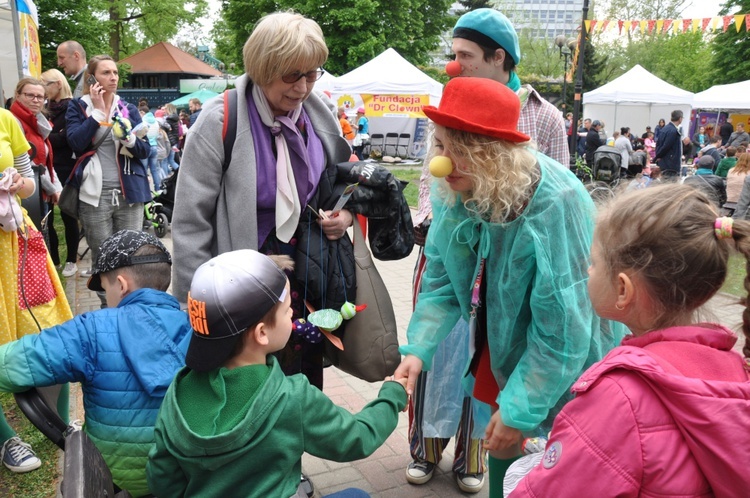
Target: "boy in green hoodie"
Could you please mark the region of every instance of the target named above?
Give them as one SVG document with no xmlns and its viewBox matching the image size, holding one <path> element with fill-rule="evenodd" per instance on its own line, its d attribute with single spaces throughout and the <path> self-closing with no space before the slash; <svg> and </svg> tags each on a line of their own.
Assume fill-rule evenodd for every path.
<svg viewBox="0 0 750 498">
<path fill-rule="evenodd" d="M 193 278 L 188 299 L 188 311 L 193 331 L 184 369 L 178 373 L 167 393 L 155 426 L 156 446 L 150 455 L 146 473 L 151 491 L 161 498 L 184 496 L 302 497 L 307 495 L 300 489 L 301 455 L 306 452 L 318 457 L 344 462 L 367 457 L 379 447 L 397 426 L 398 412 L 405 408 L 407 400 L 403 382 L 389 381 L 384 383 L 377 398 L 355 415 L 337 406 L 302 375 L 284 376 L 273 353 L 284 347 L 292 331 L 289 283 L 283 270 L 291 270 L 291 258 L 280 256 L 271 258 L 252 250 L 239 250 L 219 255 L 198 268 Z M 344 490 L 335 496 L 363 496 L 358 490 Z"/>
</svg>

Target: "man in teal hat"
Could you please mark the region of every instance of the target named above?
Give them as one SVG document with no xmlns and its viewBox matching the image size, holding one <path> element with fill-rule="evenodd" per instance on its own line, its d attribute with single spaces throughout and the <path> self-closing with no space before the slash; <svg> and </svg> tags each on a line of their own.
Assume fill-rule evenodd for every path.
<svg viewBox="0 0 750 498">
<path fill-rule="evenodd" d="M 460 76 L 483 77 L 493 79 L 508 86 L 518 94 L 522 104 L 521 114 L 518 127 L 521 132 L 530 136 L 536 143 L 539 151 L 564 165 L 568 166 L 570 156 L 562 113 L 546 100 L 529 85 L 522 85 L 515 71 L 516 65 L 521 61 L 521 56 L 517 33 L 507 17 L 495 9 L 484 8 L 471 11 L 460 17 L 454 28 L 452 49 L 462 70 Z"/>
<path fill-rule="evenodd" d="M 517 33 L 506 16 L 497 10 L 484 8 L 471 11 L 460 17 L 454 28 L 452 49 L 461 68 L 460 76 L 494 79 L 516 92 L 522 102 L 518 130 L 532 138 L 540 152 L 566 166 L 569 162 L 568 138 L 562 114 L 529 85 L 522 85 L 515 71 L 521 57 Z M 413 484 L 423 484 L 430 480 L 448 442 L 455 434 L 456 440 L 453 468 L 459 488 L 466 493 L 476 493 L 483 488 L 487 471 L 486 453 L 474 427 L 472 398 L 455 399 L 454 410 L 427 409 L 438 392 L 460 392 L 460 376 L 446 368 L 434 368 L 428 373 L 422 372 L 411 399 L 410 422 L 410 450 L 413 461 L 406 468 L 406 479 Z M 449 337 L 440 347 L 454 352 L 467 347 L 468 326 L 461 320 Z M 427 188 L 420 188 L 419 214 L 414 223 L 421 224 L 431 210 Z M 427 264 L 421 251 L 420 260 L 414 281 L 418 283 Z M 497 460 L 503 465 L 511 463 L 507 461 Z M 427 437 L 438 432 L 440 437 Z"/>
</svg>

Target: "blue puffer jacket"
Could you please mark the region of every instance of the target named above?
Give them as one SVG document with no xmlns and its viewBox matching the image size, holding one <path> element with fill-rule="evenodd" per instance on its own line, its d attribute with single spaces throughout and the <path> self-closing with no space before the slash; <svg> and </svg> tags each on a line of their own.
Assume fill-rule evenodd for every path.
<svg viewBox="0 0 750 498">
<path fill-rule="evenodd" d="M 23 338 L 0 347 L 0 391 L 19 392 L 31 387 L 80 382 L 82 386 L 86 419 L 84 429 L 101 452 L 112 473 L 115 484 L 136 496 L 148 494 L 145 471 L 148 454 L 154 443 L 154 424 L 164 396 L 176 372 L 183 366 L 191 334 L 187 315 L 179 309 L 179 304 L 171 295 L 151 289 L 140 289 L 126 296 L 117 307 L 82 314 L 63 324 Z"/>
</svg>

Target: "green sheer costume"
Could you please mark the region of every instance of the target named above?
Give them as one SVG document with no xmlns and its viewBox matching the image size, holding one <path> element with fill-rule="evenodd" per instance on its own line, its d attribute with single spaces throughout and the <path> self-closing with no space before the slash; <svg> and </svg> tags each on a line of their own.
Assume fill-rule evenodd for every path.
<svg viewBox="0 0 750 498">
<path fill-rule="evenodd" d="M 451 330 L 460 316 L 470 319 L 472 289 L 481 259 L 485 258 L 487 336 L 493 373 L 501 389 L 497 401 L 504 424 L 522 431 L 532 431 L 543 425 L 548 431 L 554 416 L 569 397 L 568 390 L 579 375 L 618 343 L 625 333 L 625 328 L 599 319 L 594 312 L 587 293 L 587 271 L 594 224 L 594 205 L 580 181 L 568 170 L 542 154 L 537 154 L 541 176 L 533 196 L 521 215 L 508 223 L 489 223 L 473 215 L 458 199 L 453 206 L 446 204 L 444 195 L 435 184 L 432 191 L 433 219 L 426 243 L 427 269 L 423 277 L 421 292 L 407 332 L 408 344 L 400 348 L 401 353 L 415 355 L 423 361 L 425 370 L 429 370 L 436 347 Z"/>
</svg>

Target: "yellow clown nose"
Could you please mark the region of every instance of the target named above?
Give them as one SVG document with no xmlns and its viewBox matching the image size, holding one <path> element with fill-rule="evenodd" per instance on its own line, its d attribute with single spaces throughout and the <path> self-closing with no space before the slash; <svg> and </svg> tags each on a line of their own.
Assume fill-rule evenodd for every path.
<svg viewBox="0 0 750 498">
<path fill-rule="evenodd" d="M 429 168 L 430 172 L 434 177 L 441 178 L 445 177 L 451 174 L 453 170 L 453 164 L 450 158 L 446 156 L 436 156 L 431 160 L 429 164 Z"/>
</svg>

